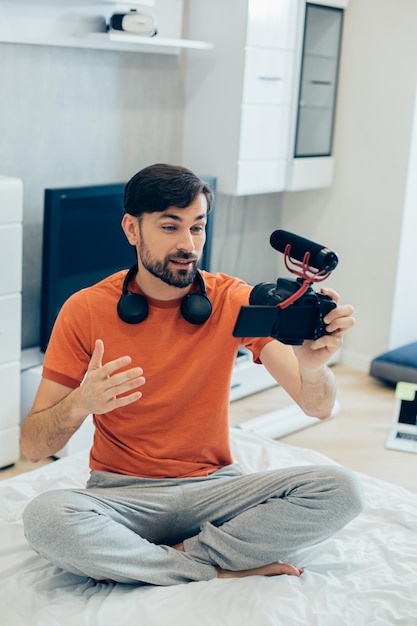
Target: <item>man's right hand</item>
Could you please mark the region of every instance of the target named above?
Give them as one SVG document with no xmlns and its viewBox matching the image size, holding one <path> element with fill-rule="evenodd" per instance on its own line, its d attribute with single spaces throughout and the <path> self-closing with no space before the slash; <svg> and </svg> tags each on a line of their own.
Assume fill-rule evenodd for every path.
<svg viewBox="0 0 417 626">
<path fill-rule="evenodd" d="M 76 406 L 87 415 L 91 413 L 102 414 L 130 404 L 140 399 L 143 394 L 137 389 L 146 383 L 143 375 L 143 371 L 139 366 L 127 370 L 125 369 L 131 362 L 131 356 L 124 356 L 109 362 L 103 365 L 104 345 L 102 340 L 98 339 L 95 343 L 95 347 L 89 364 L 85 378 L 80 387 L 74 391 L 74 401 Z"/>
<path fill-rule="evenodd" d="M 75 433 L 90 413 L 102 414 L 127 405 L 139 400 L 143 394 L 137 389 L 145 383 L 142 369 L 138 367 L 126 369 L 132 359 L 126 355 L 103 365 L 104 347 L 103 340 L 97 339 L 85 377 L 81 385 L 74 389 L 42 377 L 31 411 L 22 425 L 21 438 L 21 449 L 29 461 L 36 462 L 43 458 L 53 455 L 65 446 L 70 437 Z"/>
</svg>

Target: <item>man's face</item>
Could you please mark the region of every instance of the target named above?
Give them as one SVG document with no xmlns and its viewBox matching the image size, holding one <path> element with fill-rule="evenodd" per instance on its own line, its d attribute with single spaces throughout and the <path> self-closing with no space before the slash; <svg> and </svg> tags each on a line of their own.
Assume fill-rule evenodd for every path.
<svg viewBox="0 0 417 626">
<path fill-rule="evenodd" d="M 206 236 L 205 228 L 207 219 L 207 203 L 204 195 L 200 194 L 192 204 L 185 208 L 168 207 L 164 212 L 146 213 L 139 219 L 138 261 L 147 271 L 167 284 L 174 287 L 183 288 L 189 286 L 194 280 L 198 264 L 201 258 Z"/>
</svg>

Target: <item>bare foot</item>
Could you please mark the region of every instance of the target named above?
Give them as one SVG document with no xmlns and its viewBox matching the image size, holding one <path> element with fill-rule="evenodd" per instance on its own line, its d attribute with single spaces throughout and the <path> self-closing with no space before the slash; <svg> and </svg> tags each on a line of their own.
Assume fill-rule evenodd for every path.
<svg viewBox="0 0 417 626">
<path fill-rule="evenodd" d="M 266 577 L 281 575 L 299 576 L 303 573 L 304 569 L 299 569 L 290 564 L 277 561 L 261 567 L 238 571 L 234 571 L 224 570 L 220 568 L 217 568 L 219 578 L 238 578 L 252 576 L 268 576 Z"/>
<path fill-rule="evenodd" d="M 116 584 L 116 581 L 115 581 L 111 579 L 103 579 L 101 580 L 97 579 L 93 579 L 95 585 L 98 584 Z"/>
<path fill-rule="evenodd" d="M 303 573 L 304 569 L 299 569 L 292 565 L 281 561 L 278 561 L 256 568 L 238 571 L 234 571 L 224 570 L 220 568 L 216 568 L 218 573 L 218 578 L 238 578 L 258 575 L 267 577 L 281 575 L 299 576 Z M 184 548 L 182 543 L 171 546 L 175 549 L 184 552 Z"/>
<path fill-rule="evenodd" d="M 184 550 L 183 543 L 178 543 L 180 544 L 173 545 L 172 547 L 177 550 L 180 551 L 184 552 Z"/>
</svg>

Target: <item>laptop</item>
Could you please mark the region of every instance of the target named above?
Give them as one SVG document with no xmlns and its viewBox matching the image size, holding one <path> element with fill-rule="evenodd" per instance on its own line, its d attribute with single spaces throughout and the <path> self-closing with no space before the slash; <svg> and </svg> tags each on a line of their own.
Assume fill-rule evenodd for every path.
<svg viewBox="0 0 417 626">
<path fill-rule="evenodd" d="M 398 382 L 396 386 L 395 396 L 394 423 L 388 434 L 386 441 L 386 447 L 391 449 L 417 453 L 417 384 L 414 383 Z"/>
</svg>

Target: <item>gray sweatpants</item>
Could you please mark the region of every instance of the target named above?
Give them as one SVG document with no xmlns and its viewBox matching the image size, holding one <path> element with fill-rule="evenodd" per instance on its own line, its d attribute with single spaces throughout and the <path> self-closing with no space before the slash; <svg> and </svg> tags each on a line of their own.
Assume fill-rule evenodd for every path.
<svg viewBox="0 0 417 626">
<path fill-rule="evenodd" d="M 239 465 L 231 465 L 206 477 L 173 479 L 148 479 L 94 471 L 85 490 L 58 490 L 44 493 L 33 500 L 24 511 L 24 525 L 26 537 L 34 550 L 59 567 L 78 575 L 127 583 L 166 585 L 211 579 L 217 575 L 216 566 L 229 570 L 239 570 L 257 567 L 279 560 L 290 561 L 298 550 L 323 541 L 356 517 L 363 507 L 362 489 L 355 475 L 338 466 L 306 466 L 244 475 Z M 171 547 L 182 540 L 185 552 L 181 552 Z"/>
</svg>

